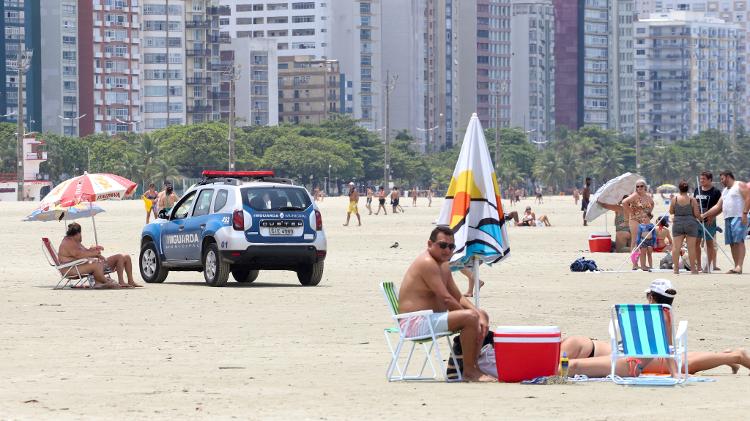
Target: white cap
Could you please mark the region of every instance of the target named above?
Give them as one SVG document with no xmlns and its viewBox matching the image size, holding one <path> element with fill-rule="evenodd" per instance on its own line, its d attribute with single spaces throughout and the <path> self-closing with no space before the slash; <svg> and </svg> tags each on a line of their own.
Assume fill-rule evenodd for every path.
<svg viewBox="0 0 750 421">
<path fill-rule="evenodd" d="M 674 294 L 670 294 L 665 291 L 670 289 L 674 289 L 670 280 L 664 279 L 654 279 L 651 283 L 649 288 L 643 291 L 647 293 L 651 292 L 656 293 L 665 297 L 674 298 Z"/>
<path fill-rule="evenodd" d="M 353 185 L 352 186 L 356 184 L 354 182 L 350 182 L 349 185 Z"/>
</svg>

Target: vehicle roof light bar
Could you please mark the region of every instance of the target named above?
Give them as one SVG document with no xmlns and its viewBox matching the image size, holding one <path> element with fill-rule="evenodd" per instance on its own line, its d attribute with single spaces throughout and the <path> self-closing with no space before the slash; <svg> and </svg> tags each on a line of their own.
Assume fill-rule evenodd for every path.
<svg viewBox="0 0 750 421">
<path fill-rule="evenodd" d="M 274 173 L 272 170 L 254 171 L 229 171 L 209 170 L 205 170 L 202 172 L 202 176 L 207 179 L 214 178 L 255 178 L 274 177 Z"/>
</svg>

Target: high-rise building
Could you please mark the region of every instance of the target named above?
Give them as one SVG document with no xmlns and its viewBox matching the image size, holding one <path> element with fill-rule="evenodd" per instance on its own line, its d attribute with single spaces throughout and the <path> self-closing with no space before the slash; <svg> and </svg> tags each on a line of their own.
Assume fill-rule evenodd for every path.
<svg viewBox="0 0 750 421">
<path fill-rule="evenodd" d="M 502 128 L 511 125 L 510 107 L 511 101 L 511 11 L 510 0 L 477 0 L 477 61 L 477 114 L 484 127 L 495 127 L 498 123 Z M 499 116 L 494 115 L 499 109 Z"/>
<path fill-rule="evenodd" d="M 740 25 L 746 35 L 741 41 L 739 48 L 743 53 L 739 56 L 742 60 L 750 54 L 750 45 L 747 41 L 747 34 L 750 34 L 750 9 L 747 1 L 725 0 L 637 0 L 641 18 L 648 17 L 648 13 L 660 13 L 672 11 L 691 11 L 700 13 L 710 17 L 714 17 Z M 738 117 L 746 128 L 750 123 L 750 107 L 742 107 L 738 112 Z M 744 84 L 737 86 L 739 98 L 739 103 L 746 103 L 750 92 Z M 743 61 L 744 82 L 750 79 L 750 67 Z"/>
<path fill-rule="evenodd" d="M 634 25 L 637 15 L 637 11 L 634 0 L 611 0 L 609 25 L 610 29 L 609 50 L 608 56 L 610 72 L 609 95 L 609 107 L 608 128 L 624 133 L 635 134 L 635 101 L 634 56 Z"/>
<path fill-rule="evenodd" d="M 340 74 L 338 62 L 334 60 L 317 60 L 307 56 L 287 57 L 279 58 L 278 73 L 278 104 L 279 122 L 319 124 L 327 119 L 330 115 L 339 113 L 341 104 L 340 91 Z"/>
<path fill-rule="evenodd" d="M 638 120 L 640 132 L 648 132 L 652 138 L 682 139 L 705 130 L 712 129 L 728 132 L 736 128 L 738 108 L 738 86 L 744 86 L 745 75 L 742 66 L 744 52 L 739 48 L 745 33 L 740 25 L 694 12 L 670 12 L 653 15 L 636 23 L 635 69 L 638 86 Z"/>
<path fill-rule="evenodd" d="M 511 126 L 523 128 L 529 134 L 529 138 L 542 142 L 549 139 L 554 134 L 554 96 L 555 84 L 554 49 L 555 45 L 554 10 L 551 0 L 512 0 L 511 9 L 511 49 L 512 53 L 511 68 Z"/>
<path fill-rule="evenodd" d="M 220 99 L 211 97 L 210 92 L 219 92 L 221 81 L 218 72 L 225 71 L 221 63 L 220 52 L 220 31 L 219 20 L 220 8 L 217 0 L 185 0 L 185 16 L 184 20 L 185 30 L 185 48 L 184 52 L 186 83 L 186 123 L 190 124 L 221 120 Z"/>
<path fill-rule="evenodd" d="M 27 131 L 36 131 L 41 130 L 42 121 L 41 108 L 42 103 L 41 88 L 41 65 L 40 0 L 3 0 L 0 4 L 0 31 L 5 36 L 0 45 L 0 57 L 4 62 L 0 69 L 0 121 L 9 121 L 16 122 L 18 113 L 19 55 L 26 51 L 32 54 L 23 79 L 24 84 L 22 92 L 24 104 L 24 118 Z"/>
<path fill-rule="evenodd" d="M 279 97 L 277 84 L 279 68 L 276 41 L 260 38 L 256 39 L 240 38 L 223 43 L 221 47 L 222 64 L 226 70 L 222 73 L 221 92 L 209 92 L 209 95 L 220 99 L 222 120 L 228 121 L 231 112 L 230 101 L 234 101 L 235 113 L 235 126 L 264 125 L 276 126 L 279 121 Z"/>
<path fill-rule="evenodd" d="M 39 51 L 41 62 L 42 94 L 44 101 L 42 108 L 42 131 L 73 136 L 79 136 L 79 107 L 78 58 L 78 2 L 74 0 L 45 0 L 41 9 L 41 51 Z M 81 118 L 95 118 L 92 113 Z"/>
<path fill-rule="evenodd" d="M 137 0 L 91 0 L 78 2 L 78 67 L 79 115 L 93 116 L 93 118 L 80 118 L 79 123 L 79 134 L 83 136 L 97 132 L 114 133 L 131 131 L 134 122 L 140 121 L 141 96 L 140 79 L 141 66 L 140 33 L 140 7 Z M 70 59 L 76 59 L 72 53 Z M 63 55 L 63 63 L 67 59 Z"/>
</svg>

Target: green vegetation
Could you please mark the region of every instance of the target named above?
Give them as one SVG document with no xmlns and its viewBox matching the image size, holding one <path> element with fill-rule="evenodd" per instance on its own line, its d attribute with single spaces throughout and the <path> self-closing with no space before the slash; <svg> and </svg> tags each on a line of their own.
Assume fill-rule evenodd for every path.
<svg viewBox="0 0 750 421">
<path fill-rule="evenodd" d="M 98 134 L 80 138 L 45 134 L 49 159 L 42 168 L 55 183 L 83 171 L 118 173 L 143 185 L 149 182 L 160 183 L 163 179 L 198 178 L 202 169 L 226 169 L 228 154 L 227 125 L 223 123 L 207 123 L 188 126 L 173 126 L 142 135 L 132 134 L 110 136 Z M 381 136 L 357 126 L 356 121 L 347 117 L 336 117 L 318 126 L 286 125 L 275 127 L 250 127 L 236 130 L 236 166 L 237 170 L 274 169 L 278 175 L 296 179 L 300 183 L 322 185 L 330 172 L 331 178 L 343 181 L 354 180 L 379 184 L 383 175 L 383 145 Z M 529 180 L 559 191 L 568 190 L 588 176 L 601 183 L 626 171 L 635 171 L 634 138 L 594 127 L 585 127 L 577 131 L 559 129 L 555 139 L 540 148 L 529 142 L 522 129 L 500 129 L 499 179 L 502 186 L 521 186 Z M 641 151 L 641 174 L 653 185 L 678 182 L 682 177 L 692 182 L 700 171 L 707 169 L 716 173 L 725 169 L 733 170 L 739 179 L 747 179 L 750 174 L 749 135 L 740 131 L 734 144 L 723 132 L 707 131 L 687 140 L 674 143 L 655 141 L 644 136 Z M 447 188 L 461 146 L 428 156 L 415 152 L 415 139 L 408 132 L 399 132 L 391 140 L 391 168 L 393 181 L 398 185 Z M 9 173 L 15 171 L 15 125 L 2 123 L 0 127 L 0 172 Z M 485 132 L 490 152 L 495 158 L 494 129 Z"/>
</svg>

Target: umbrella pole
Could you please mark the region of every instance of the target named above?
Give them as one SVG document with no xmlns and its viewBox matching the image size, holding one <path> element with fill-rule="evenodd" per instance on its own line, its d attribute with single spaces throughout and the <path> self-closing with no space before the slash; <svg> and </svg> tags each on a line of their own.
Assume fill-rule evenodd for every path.
<svg viewBox="0 0 750 421">
<path fill-rule="evenodd" d="M 98 247 L 98 239 L 95 221 L 95 218 L 92 211 L 92 222 L 94 233 L 95 239 L 95 243 Z M 91 212 L 92 207 L 91 202 L 89 202 L 89 207 Z"/>
<path fill-rule="evenodd" d="M 474 302 L 475 307 L 479 308 L 479 293 L 480 289 L 479 270 L 479 260 L 475 257 L 471 259 L 473 260 L 472 270 L 472 274 L 474 281 L 474 298 L 475 304 Z"/>
</svg>

